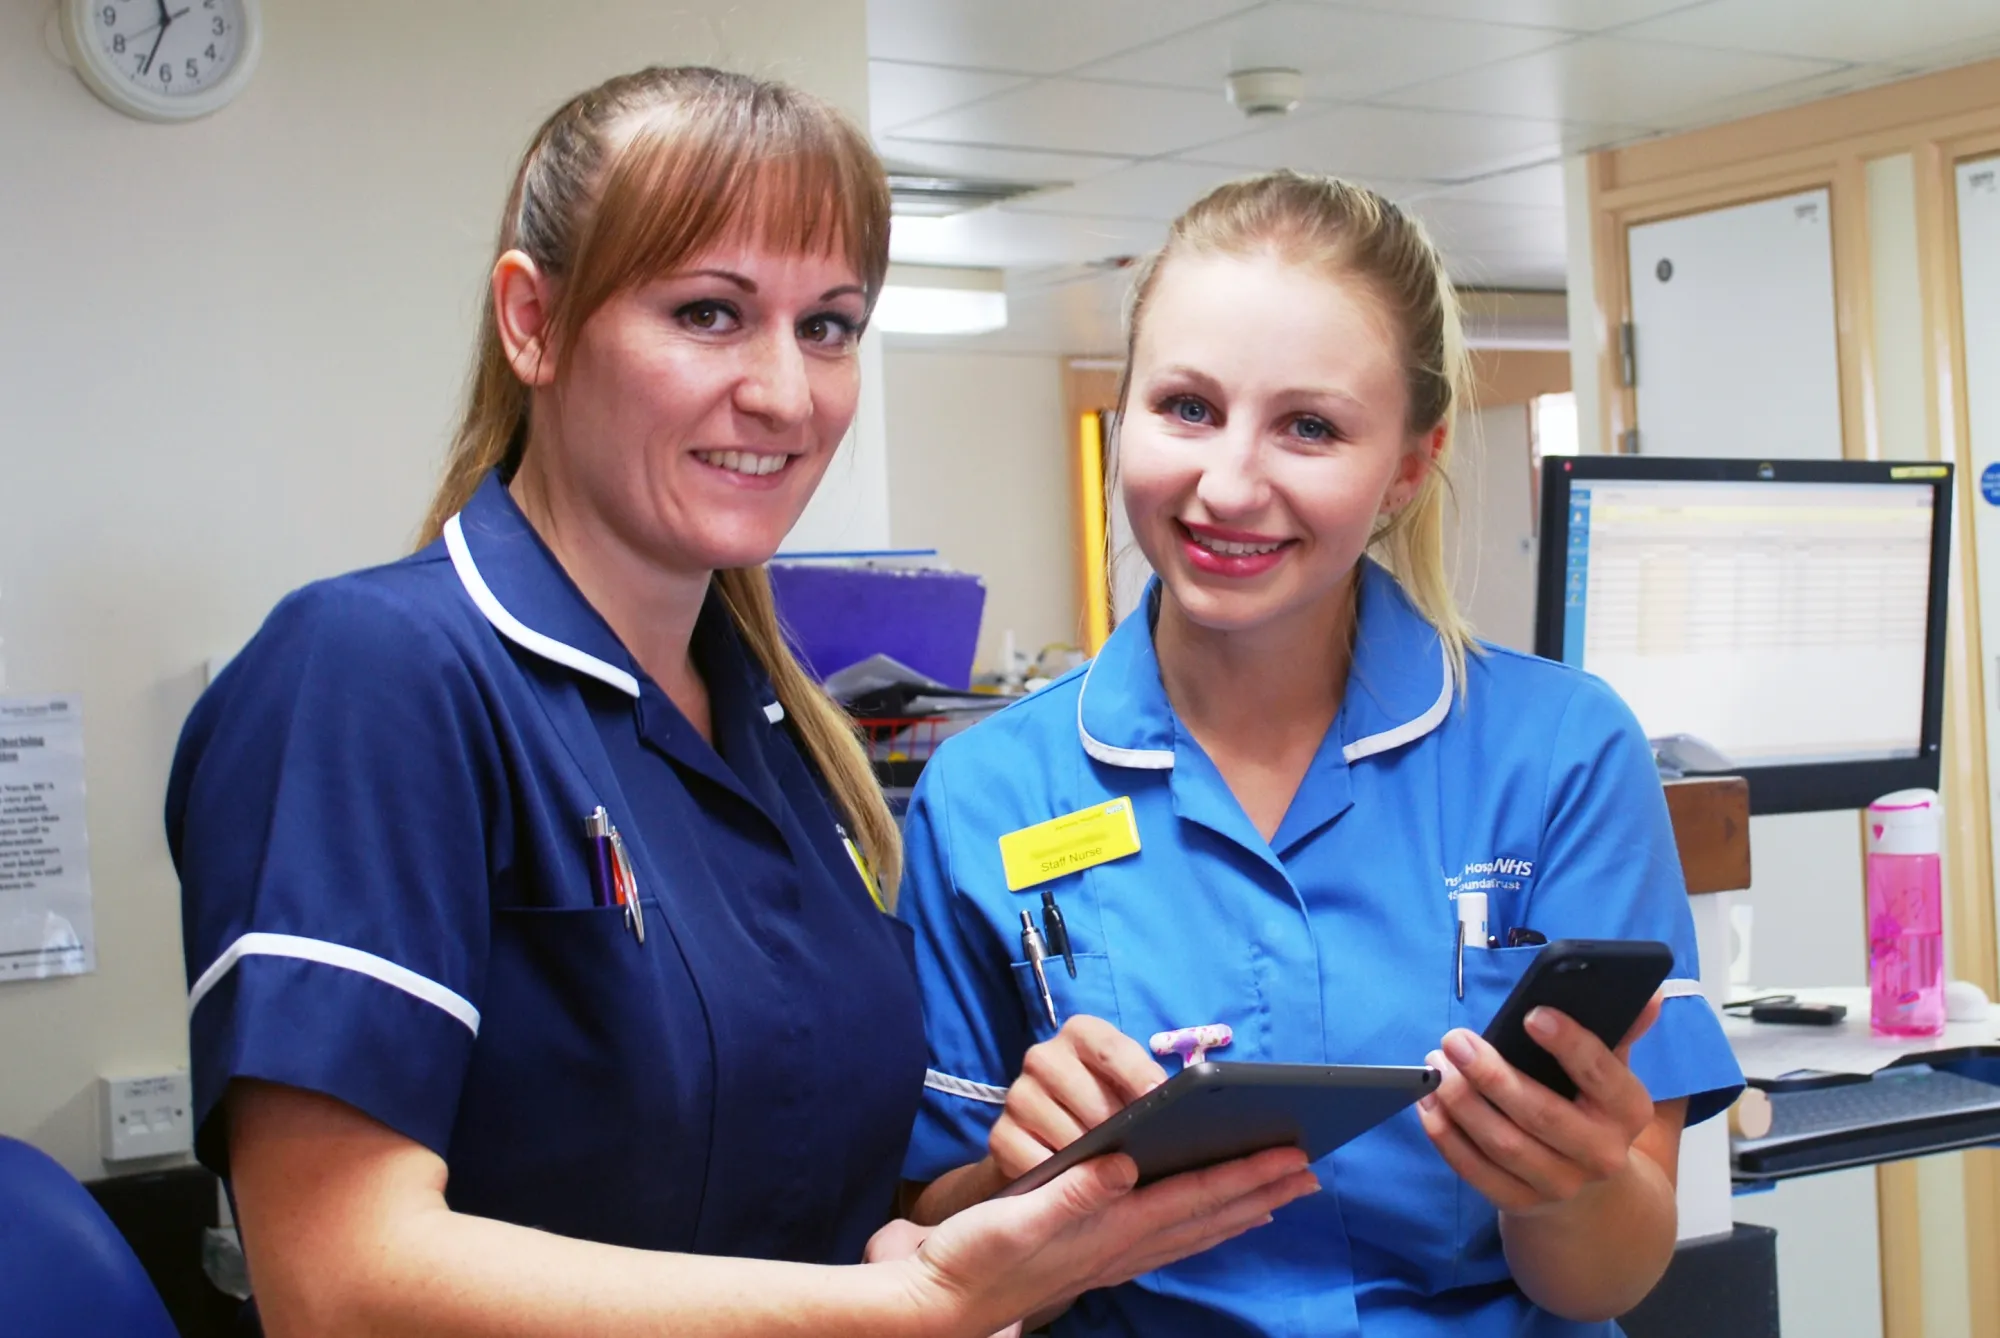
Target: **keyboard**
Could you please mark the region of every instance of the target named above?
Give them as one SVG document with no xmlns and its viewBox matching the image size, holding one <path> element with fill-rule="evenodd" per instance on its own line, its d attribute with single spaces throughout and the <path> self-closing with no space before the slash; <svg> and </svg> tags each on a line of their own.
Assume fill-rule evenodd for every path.
<svg viewBox="0 0 2000 1338">
<path fill-rule="evenodd" d="M 2000 1140 L 2000 1086 L 1952 1073 L 1916 1066 L 1884 1071 L 1871 1080 L 1803 1090 L 1770 1092 L 1773 1128 L 1762 1138 L 1733 1140 L 1732 1149 L 1738 1173 L 1767 1176 L 1805 1169 L 1824 1170 Z"/>
</svg>

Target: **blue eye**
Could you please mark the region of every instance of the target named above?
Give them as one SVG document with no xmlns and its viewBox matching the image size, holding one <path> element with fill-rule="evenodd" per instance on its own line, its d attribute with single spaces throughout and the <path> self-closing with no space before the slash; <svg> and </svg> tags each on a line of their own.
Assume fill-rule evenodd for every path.
<svg viewBox="0 0 2000 1338">
<path fill-rule="evenodd" d="M 1190 425 L 1202 425 L 1212 421 L 1210 407 L 1194 396 L 1180 395 L 1171 397 L 1162 403 L 1161 410 L 1178 422 Z"/>
<path fill-rule="evenodd" d="M 1334 440 L 1337 434 L 1332 426 L 1322 419 L 1310 416 L 1303 416 L 1294 421 L 1294 430 L 1303 439 L 1316 443 Z"/>
</svg>

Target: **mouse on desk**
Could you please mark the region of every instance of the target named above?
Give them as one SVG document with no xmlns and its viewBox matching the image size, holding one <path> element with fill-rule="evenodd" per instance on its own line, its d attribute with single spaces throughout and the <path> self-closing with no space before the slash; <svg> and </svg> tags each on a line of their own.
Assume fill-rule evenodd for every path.
<svg viewBox="0 0 2000 1338">
<path fill-rule="evenodd" d="M 1991 1005 L 1984 991 L 1975 983 L 1962 980 L 1952 980 L 1947 983 L 1944 991 L 1947 1022 L 1975 1022 L 1985 1020 Z"/>
</svg>

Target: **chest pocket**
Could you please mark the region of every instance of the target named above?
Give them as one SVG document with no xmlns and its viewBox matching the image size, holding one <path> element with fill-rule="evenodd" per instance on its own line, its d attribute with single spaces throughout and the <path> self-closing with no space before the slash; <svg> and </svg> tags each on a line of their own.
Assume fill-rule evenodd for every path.
<svg viewBox="0 0 2000 1338">
<path fill-rule="evenodd" d="M 1457 999 L 1455 986 L 1451 991 L 1450 1026 L 1483 1033 L 1542 948 L 1535 946 L 1466 951 L 1464 969 L 1464 999 Z M 1497 1213 L 1490 1202 L 1445 1167 L 1456 1186 L 1452 1273 L 1448 1285 L 1465 1285 L 1499 1281 L 1509 1276 L 1499 1237 Z"/>
<path fill-rule="evenodd" d="M 1120 1022 L 1109 956 L 1101 952 L 1074 952 L 1077 977 L 1072 981 L 1062 956 L 1053 954 L 1044 961 L 1043 970 L 1056 1013 L 1057 1024 L 1052 1026 L 1030 963 L 1021 958 L 1010 963 L 1032 1043 L 1051 1039 L 1060 1023 L 1083 1014 L 1099 1018 L 1118 1026 Z"/>
</svg>

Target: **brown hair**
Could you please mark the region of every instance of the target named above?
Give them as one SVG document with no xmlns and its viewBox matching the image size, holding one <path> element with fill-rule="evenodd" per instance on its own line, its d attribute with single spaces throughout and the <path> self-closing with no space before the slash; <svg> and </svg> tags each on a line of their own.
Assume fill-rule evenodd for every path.
<svg viewBox="0 0 2000 1338">
<path fill-rule="evenodd" d="M 1445 427 L 1440 448 L 1415 497 L 1377 526 L 1369 548 L 1400 581 L 1423 616 L 1436 628 L 1452 661 L 1454 677 L 1463 688 L 1465 655 L 1477 646 L 1453 596 L 1444 545 L 1454 414 L 1470 405 L 1471 374 L 1456 292 L 1435 247 L 1419 221 L 1370 189 L 1337 179 L 1281 170 L 1219 185 L 1177 218 L 1163 247 L 1143 262 L 1135 280 L 1129 312 L 1126 366 L 1118 401 L 1121 420 L 1130 390 L 1132 356 L 1151 295 L 1165 262 L 1182 253 L 1241 256 L 1270 253 L 1334 276 L 1356 278 L 1372 291 L 1400 337 L 1408 397 L 1407 432 L 1414 437 Z"/>
<path fill-rule="evenodd" d="M 887 272 L 890 202 L 886 177 L 864 134 L 830 105 L 794 88 L 713 69 L 652 67 L 609 80 L 562 105 L 537 131 L 519 166 L 504 211 L 495 256 L 519 249 L 546 273 L 560 277 L 546 327 L 558 370 L 583 325 L 612 296 L 661 275 L 729 236 L 747 236 L 762 245 L 791 252 L 842 253 L 861 278 L 871 307 Z M 902 866 L 900 837 L 850 720 L 795 659 L 780 625 L 767 572 L 761 566 L 716 572 L 716 586 L 739 634 L 768 674 L 783 706 L 888 897 L 892 895 Z M 531 393 L 509 364 L 491 301 L 486 302 L 466 401 L 441 482 L 421 531 L 421 542 L 432 542 L 495 468 L 511 478 L 527 445 Z"/>
</svg>

